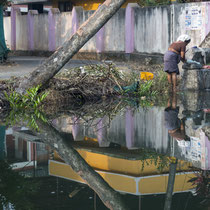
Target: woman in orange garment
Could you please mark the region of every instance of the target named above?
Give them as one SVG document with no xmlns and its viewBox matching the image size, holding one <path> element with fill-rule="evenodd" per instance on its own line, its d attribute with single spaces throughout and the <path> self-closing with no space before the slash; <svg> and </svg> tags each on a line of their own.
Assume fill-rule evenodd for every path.
<svg viewBox="0 0 210 210">
<path fill-rule="evenodd" d="M 172 87 L 173 92 L 176 92 L 177 79 L 177 75 L 179 75 L 179 71 L 178 64 L 180 61 L 185 62 L 185 56 L 186 46 L 190 43 L 191 39 L 188 35 L 184 34 L 180 36 L 179 36 L 176 42 L 173 42 L 169 47 L 167 52 L 165 53 L 164 58 L 164 71 L 167 72 L 167 76 L 169 84 L 173 86 Z"/>
</svg>

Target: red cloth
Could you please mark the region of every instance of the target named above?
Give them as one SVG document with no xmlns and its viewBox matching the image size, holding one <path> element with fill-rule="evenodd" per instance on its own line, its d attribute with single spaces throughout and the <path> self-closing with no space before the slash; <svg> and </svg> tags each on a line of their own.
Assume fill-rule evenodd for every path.
<svg viewBox="0 0 210 210">
<path fill-rule="evenodd" d="M 205 69 L 210 69 L 210 65 L 206 65 L 202 67 Z"/>
</svg>

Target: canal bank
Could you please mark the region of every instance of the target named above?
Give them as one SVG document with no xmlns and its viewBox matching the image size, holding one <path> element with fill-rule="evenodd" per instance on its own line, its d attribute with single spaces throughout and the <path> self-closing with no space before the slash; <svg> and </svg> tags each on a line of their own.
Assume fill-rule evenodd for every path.
<svg viewBox="0 0 210 210">
<path fill-rule="evenodd" d="M 69 68 L 73 68 L 88 65 L 93 65 L 113 62 L 118 69 L 124 71 L 145 71 L 154 72 L 158 70 L 162 69 L 163 62 L 162 59 L 163 59 L 161 55 L 133 55 L 135 54 L 129 55 L 124 54 L 126 53 L 120 54 L 103 54 L 103 55 L 91 53 L 79 53 L 72 58 L 63 68 L 64 69 Z M 8 79 L 12 77 L 25 76 L 31 72 L 37 67 L 43 63 L 50 55 L 40 52 L 36 54 L 29 54 L 19 51 L 21 52 L 11 52 L 6 63 L 4 64 L 0 64 L 0 80 L 4 79 Z"/>
</svg>

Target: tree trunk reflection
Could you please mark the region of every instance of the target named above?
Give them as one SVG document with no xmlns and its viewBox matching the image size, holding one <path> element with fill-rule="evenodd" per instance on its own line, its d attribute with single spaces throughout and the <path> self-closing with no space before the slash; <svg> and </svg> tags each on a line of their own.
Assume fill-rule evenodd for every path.
<svg viewBox="0 0 210 210">
<path fill-rule="evenodd" d="M 167 188 L 166 197 L 165 201 L 164 210 L 170 210 L 171 208 L 172 199 L 174 186 L 176 173 L 177 161 L 177 159 L 175 163 L 171 162 L 170 165 L 169 175 L 168 180 L 168 184 Z"/>
<path fill-rule="evenodd" d="M 48 144 L 52 147 L 51 148 L 56 150 L 61 158 L 65 161 L 65 163 L 69 164 L 75 172 L 79 174 L 84 181 L 95 191 L 106 206 L 110 209 L 119 210 L 117 209 L 124 210 L 128 210 L 128 209 L 125 205 L 122 199 L 122 196 L 112 188 L 109 185 L 95 170 L 91 167 L 69 143 L 64 141 L 64 140 L 61 136 L 58 131 L 51 126 L 50 125 L 39 122 L 39 125 L 40 131 L 35 133 L 37 136 L 42 139 L 43 142 Z"/>
</svg>

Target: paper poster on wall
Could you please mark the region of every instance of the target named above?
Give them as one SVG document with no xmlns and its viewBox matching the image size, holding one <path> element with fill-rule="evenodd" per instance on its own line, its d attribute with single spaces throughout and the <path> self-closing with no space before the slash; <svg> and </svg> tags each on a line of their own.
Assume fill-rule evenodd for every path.
<svg viewBox="0 0 210 210">
<path fill-rule="evenodd" d="M 186 30 L 200 30 L 202 27 L 202 12 L 201 7 L 197 6 L 192 6 L 194 7 L 189 7 L 185 9 L 185 26 Z"/>
</svg>

